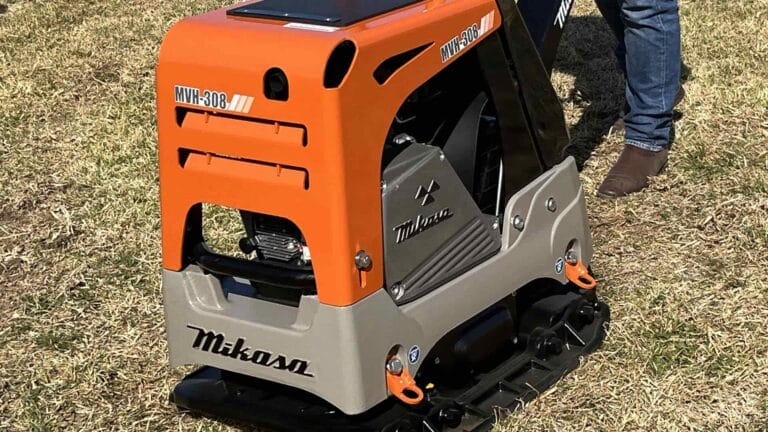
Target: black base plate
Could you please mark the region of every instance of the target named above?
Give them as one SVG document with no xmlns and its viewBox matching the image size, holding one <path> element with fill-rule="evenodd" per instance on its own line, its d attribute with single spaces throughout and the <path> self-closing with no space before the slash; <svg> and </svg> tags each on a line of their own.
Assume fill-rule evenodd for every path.
<svg viewBox="0 0 768 432">
<path fill-rule="evenodd" d="M 604 339 L 610 315 L 607 305 L 597 301 L 593 292 L 569 293 L 545 298 L 533 304 L 521 319 L 521 337 L 525 342 L 490 369 L 477 375 L 463 388 L 442 389 L 438 384 L 418 407 L 408 407 L 391 397 L 362 415 L 348 416 L 316 396 L 294 388 L 205 366 L 187 376 L 172 392 L 171 399 L 180 409 L 212 417 L 228 419 L 273 431 L 405 432 L 465 431 L 470 432 L 489 431 L 492 427 L 499 408 L 512 410 L 533 399 L 579 365 L 580 358 L 596 350 Z"/>
</svg>

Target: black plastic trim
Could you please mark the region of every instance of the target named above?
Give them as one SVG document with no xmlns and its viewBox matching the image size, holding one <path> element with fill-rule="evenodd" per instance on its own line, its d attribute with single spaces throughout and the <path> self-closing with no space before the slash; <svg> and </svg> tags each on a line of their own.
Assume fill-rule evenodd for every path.
<svg viewBox="0 0 768 432">
<path fill-rule="evenodd" d="M 392 398 L 357 416 L 346 416 L 330 404 L 307 392 L 291 387 L 210 367 L 204 367 L 187 376 L 172 392 L 170 399 L 180 409 L 213 417 L 228 418 L 258 426 L 263 430 L 301 432 L 435 432 L 455 428 L 467 432 L 489 432 L 497 419 L 496 408 L 516 409 L 524 403 L 533 400 L 566 374 L 579 366 L 582 357 L 596 350 L 604 340 L 610 315 L 608 306 L 596 300 L 594 292 L 580 291 L 570 285 L 571 293 L 553 296 L 533 305 L 525 321 L 535 326 L 526 336 L 527 341 L 521 350 L 517 350 L 491 370 L 477 377 L 467 387 L 444 393 L 438 385 L 418 406 L 407 406 Z"/>
<path fill-rule="evenodd" d="M 383 61 L 374 71 L 373 76 L 379 85 L 383 85 L 394 74 L 409 62 L 428 48 L 434 44 L 431 42 L 395 55 Z"/>
<path fill-rule="evenodd" d="M 315 291 L 315 277 L 311 268 L 304 269 L 291 266 L 274 264 L 223 255 L 212 252 L 204 243 L 200 243 L 192 249 L 194 255 L 192 261 L 206 271 L 221 276 L 240 277 L 254 282 L 267 284 L 276 287 L 309 291 Z"/>
<path fill-rule="evenodd" d="M 342 83 L 349 72 L 356 56 L 357 48 L 355 44 L 350 40 L 344 40 L 336 46 L 329 57 L 325 70 L 324 77 L 324 87 L 328 89 L 338 88 Z"/>
<path fill-rule="evenodd" d="M 403 7 L 420 2 L 421 0 L 367 0 L 363 1 L 335 0 L 263 0 L 258 2 L 234 8 L 227 11 L 227 15 L 232 16 L 251 18 L 261 18 L 329 26 L 344 27 L 360 21 L 384 14 Z"/>
</svg>

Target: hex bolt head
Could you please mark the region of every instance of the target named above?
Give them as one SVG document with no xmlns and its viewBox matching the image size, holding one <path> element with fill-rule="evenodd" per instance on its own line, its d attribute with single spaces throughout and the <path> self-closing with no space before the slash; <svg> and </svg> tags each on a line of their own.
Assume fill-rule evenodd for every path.
<svg viewBox="0 0 768 432">
<path fill-rule="evenodd" d="M 458 428 L 461 423 L 464 413 L 462 410 L 456 407 L 447 407 L 440 410 L 439 414 L 439 418 L 444 425 L 450 428 Z"/>
<path fill-rule="evenodd" d="M 357 252 L 354 258 L 355 264 L 359 271 L 369 271 L 372 267 L 372 258 L 364 251 L 362 250 Z"/>
<path fill-rule="evenodd" d="M 520 216 L 519 215 L 515 215 L 512 220 L 512 224 L 515 229 L 519 231 L 523 230 L 525 226 L 525 220 Z"/>
<path fill-rule="evenodd" d="M 552 197 L 550 197 L 546 202 L 546 208 L 551 212 L 555 212 L 557 209 L 557 204 L 556 200 Z"/>
<path fill-rule="evenodd" d="M 416 142 L 416 140 L 414 137 L 404 133 L 401 133 L 394 137 L 393 142 L 396 146 L 400 146 L 408 144 L 412 144 Z"/>
<path fill-rule="evenodd" d="M 404 285 L 401 283 L 394 283 L 390 288 L 391 295 L 392 295 L 395 300 L 399 300 L 404 295 L 405 289 Z"/>
<path fill-rule="evenodd" d="M 569 250 L 566 254 L 565 258 L 568 263 L 569 264 L 574 265 L 578 263 L 579 258 L 577 253 L 573 250 Z"/>
<path fill-rule="evenodd" d="M 386 363 L 386 370 L 390 373 L 397 376 L 401 375 L 404 367 L 402 361 L 397 357 L 393 357 Z"/>
</svg>

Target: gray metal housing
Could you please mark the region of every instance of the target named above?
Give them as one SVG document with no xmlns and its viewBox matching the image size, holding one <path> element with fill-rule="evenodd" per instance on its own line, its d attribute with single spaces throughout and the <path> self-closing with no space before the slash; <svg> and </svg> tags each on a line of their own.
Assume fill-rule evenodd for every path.
<svg viewBox="0 0 768 432">
<path fill-rule="evenodd" d="M 501 238 L 497 229 L 492 226 L 496 218 L 483 215 L 447 159 L 438 147 L 422 144 L 412 144 L 394 159 L 383 172 L 384 189 L 382 194 L 385 283 L 398 304 L 403 304 L 421 296 L 494 254 L 500 249 Z"/>
<path fill-rule="evenodd" d="M 583 194 L 574 160 L 570 157 L 539 177 L 510 199 L 505 209 L 501 251 L 496 255 L 425 295 L 399 307 L 383 289 L 348 307 L 333 307 L 319 303 L 317 297 L 303 297 L 298 309 L 236 294 L 238 285 L 247 283 L 230 278 L 219 279 L 191 266 L 180 272 L 163 271 L 163 287 L 171 365 L 203 364 L 265 379 L 305 390 L 328 401 L 348 415 L 363 413 L 388 397 L 384 365 L 388 352 L 395 347 L 412 375 L 416 374 L 428 352 L 443 335 L 531 281 L 541 278 L 550 278 L 565 283 L 565 276 L 555 268 L 570 244 L 574 244 L 583 261 L 588 264 L 591 259 L 592 249 Z M 213 332 L 222 338 L 218 354 L 198 343 L 200 332 L 197 328 Z M 253 355 L 258 351 L 262 364 L 226 354 L 235 351 L 238 343 Z M 525 227 L 520 231 L 513 228 L 510 221 L 517 215 L 525 219 Z M 409 362 L 408 353 L 412 347 L 419 347 L 420 356 Z M 557 211 L 548 211 L 546 202 L 552 197 L 557 203 Z M 309 362 L 305 370 L 301 368 L 301 361 Z"/>
</svg>

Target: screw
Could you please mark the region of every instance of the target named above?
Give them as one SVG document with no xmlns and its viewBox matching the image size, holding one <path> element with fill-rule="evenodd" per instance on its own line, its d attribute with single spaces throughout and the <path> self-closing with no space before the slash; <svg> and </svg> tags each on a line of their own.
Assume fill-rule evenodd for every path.
<svg viewBox="0 0 768 432">
<path fill-rule="evenodd" d="M 393 138 L 393 143 L 398 146 L 399 146 L 407 144 L 411 144 L 416 142 L 415 138 L 407 134 L 403 133 L 402 133 Z"/>
<path fill-rule="evenodd" d="M 525 226 L 525 221 L 521 216 L 517 215 L 515 216 L 514 216 L 512 220 L 512 224 L 515 229 L 519 231 L 523 230 Z"/>
<path fill-rule="evenodd" d="M 493 221 L 492 227 L 494 230 L 498 230 L 499 226 L 499 220 L 497 219 Z"/>
<path fill-rule="evenodd" d="M 404 294 L 405 288 L 403 284 L 398 282 L 398 283 L 393 284 L 390 288 L 391 293 L 395 300 L 399 300 Z"/>
<path fill-rule="evenodd" d="M 397 376 L 401 375 L 403 371 L 403 364 L 401 360 L 397 357 L 393 357 L 386 363 L 386 370 L 390 373 Z"/>
<path fill-rule="evenodd" d="M 552 197 L 550 197 L 546 202 L 546 208 L 551 212 L 555 212 L 557 209 L 557 204 L 554 198 Z"/>
<path fill-rule="evenodd" d="M 369 271 L 372 266 L 372 259 L 366 252 L 361 250 L 362 251 L 358 251 L 354 258 L 355 263 L 357 268 L 361 271 Z"/>
<path fill-rule="evenodd" d="M 464 415 L 463 411 L 461 409 L 454 407 L 447 407 L 439 410 L 439 418 L 444 425 L 450 428 L 457 428 L 461 423 L 461 421 Z"/>
<path fill-rule="evenodd" d="M 441 150 L 439 157 L 439 159 L 441 162 L 445 161 L 445 155 Z"/>
<path fill-rule="evenodd" d="M 574 265 L 578 263 L 578 254 L 573 250 L 569 250 L 566 254 L 565 259 L 566 257 L 566 260 L 569 264 Z"/>
</svg>

